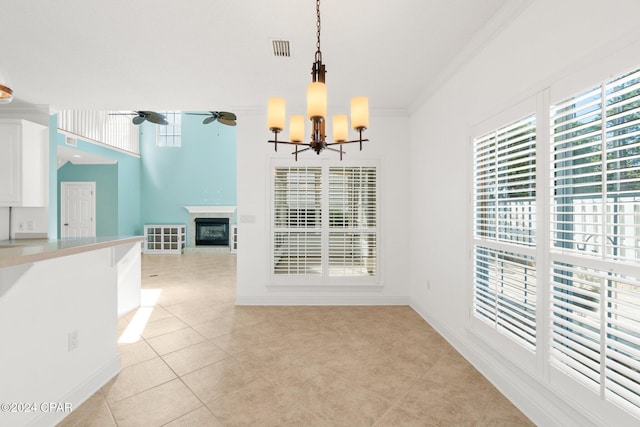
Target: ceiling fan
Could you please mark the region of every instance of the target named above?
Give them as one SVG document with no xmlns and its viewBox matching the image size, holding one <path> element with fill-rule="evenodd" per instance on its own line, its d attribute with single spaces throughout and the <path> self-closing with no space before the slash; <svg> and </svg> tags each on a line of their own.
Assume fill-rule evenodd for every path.
<svg viewBox="0 0 640 427">
<path fill-rule="evenodd" d="M 169 124 L 165 116 L 159 113 L 151 111 L 136 111 L 129 113 L 110 113 L 110 115 L 133 115 L 132 124 L 139 125 L 146 120 L 152 123 L 163 125 L 167 125 Z"/>
<path fill-rule="evenodd" d="M 207 116 L 202 123 L 207 124 L 214 122 L 216 120 L 225 125 L 232 126 L 236 126 L 237 117 L 234 113 L 222 111 L 210 111 L 206 113 L 187 113 L 185 114 Z"/>
</svg>

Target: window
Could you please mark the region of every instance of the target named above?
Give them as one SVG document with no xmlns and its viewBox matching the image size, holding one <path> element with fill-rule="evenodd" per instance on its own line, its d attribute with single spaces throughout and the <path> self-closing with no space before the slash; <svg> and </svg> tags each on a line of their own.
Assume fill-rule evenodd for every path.
<svg viewBox="0 0 640 427">
<path fill-rule="evenodd" d="M 375 275 L 376 271 L 377 247 L 377 214 L 376 169 L 371 167 L 330 167 L 329 172 L 329 198 L 328 202 L 329 218 L 329 239 L 328 243 L 329 257 L 329 276 L 358 276 Z"/>
<path fill-rule="evenodd" d="M 277 275 L 320 275 L 322 271 L 321 256 L 322 252 L 321 243 L 322 226 L 321 205 L 321 167 L 282 167 L 275 169 L 274 178 L 274 197 L 273 206 L 274 236 L 273 240 L 274 250 L 274 268 L 273 273 Z"/>
<path fill-rule="evenodd" d="M 179 111 L 165 111 L 160 113 L 164 115 L 169 123 L 168 125 L 157 125 L 157 140 L 156 142 L 158 147 L 181 147 L 181 119 L 182 113 Z"/>
<path fill-rule="evenodd" d="M 640 414 L 640 251 L 640 69 L 611 80 L 551 106 L 552 193 L 551 208 L 551 268 L 552 362 L 556 367 L 587 385 L 607 399 Z"/>
<path fill-rule="evenodd" d="M 640 68 L 594 85 L 578 93 L 567 89 L 568 79 L 477 125 L 473 134 L 472 259 L 472 285 L 469 330 L 527 372 L 587 405 L 593 405 L 615 418 L 627 413 L 640 419 Z M 557 101 L 548 99 L 557 91 L 563 92 Z M 523 117 L 515 121 L 505 119 Z"/>
<path fill-rule="evenodd" d="M 323 279 L 353 277 L 376 278 L 378 265 L 377 216 L 377 168 L 372 166 L 358 166 L 336 167 L 320 166 L 300 167 L 278 166 L 274 168 L 273 195 L 273 273 L 275 277 L 294 276 L 316 277 Z"/>
<path fill-rule="evenodd" d="M 536 262 L 535 258 L 536 180 L 536 127 L 535 114 L 492 131 L 474 139 L 474 292 L 473 309 L 474 315 L 498 331 L 530 350 L 535 350 L 536 334 Z"/>
</svg>

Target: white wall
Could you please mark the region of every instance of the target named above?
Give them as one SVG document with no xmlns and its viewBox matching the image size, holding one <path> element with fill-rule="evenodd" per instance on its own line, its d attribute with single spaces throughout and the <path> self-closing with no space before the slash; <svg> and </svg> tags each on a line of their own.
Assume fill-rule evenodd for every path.
<svg viewBox="0 0 640 427">
<path fill-rule="evenodd" d="M 472 338 L 467 329 L 472 287 L 470 276 L 471 166 L 470 127 L 537 93 L 562 78 L 595 64 L 609 66 L 610 54 L 640 40 L 640 34 L 635 30 L 640 16 L 640 0 L 536 0 L 509 26 L 463 67 L 420 108 L 411 117 L 411 237 L 411 304 L 530 417 L 539 425 L 599 425 L 603 420 L 565 394 L 555 394 L 547 385 L 509 363 L 509 356 L 499 355 L 503 349 L 491 349 L 486 342 Z M 631 48 L 617 58 L 640 66 L 640 48 Z"/>
<path fill-rule="evenodd" d="M 0 335 L 3 339 L 0 354 L 0 402 L 32 402 L 38 405 L 35 411 L 18 413 L 0 412 L 0 425 L 54 425 L 69 413 L 42 410 L 39 405 L 46 402 L 68 402 L 75 408 L 102 386 L 120 370 L 120 359 L 117 347 L 117 274 L 112 247 L 73 255 L 8 267 L 0 268 Z M 70 351 L 68 334 L 78 332 L 78 347 Z"/>
<path fill-rule="evenodd" d="M 371 140 L 360 153 L 357 144 L 345 146 L 346 158 L 359 159 L 377 159 L 380 163 L 380 249 L 380 271 L 383 287 L 353 290 L 335 289 L 319 291 L 311 289 L 303 291 L 268 287 L 270 278 L 270 241 L 269 206 L 271 170 L 270 163 L 272 158 L 284 158 L 296 165 L 289 146 L 280 145 L 276 154 L 273 145 L 265 142 L 273 137 L 266 127 L 266 99 L 264 111 L 239 113 L 241 120 L 238 130 L 238 188 L 238 252 L 237 303 L 242 304 L 407 304 L 409 292 L 407 245 L 409 240 L 408 216 L 409 194 L 408 117 L 400 112 L 371 112 L 370 127 L 365 136 Z M 307 152 L 299 156 L 298 165 L 304 165 L 306 160 L 319 158 L 315 153 Z M 338 154 L 326 151 L 320 154 L 336 165 L 340 164 Z"/>
<path fill-rule="evenodd" d="M 10 208 L 8 207 L 0 207 L 0 241 L 9 239 L 9 232 L 10 232 L 9 228 Z"/>
</svg>

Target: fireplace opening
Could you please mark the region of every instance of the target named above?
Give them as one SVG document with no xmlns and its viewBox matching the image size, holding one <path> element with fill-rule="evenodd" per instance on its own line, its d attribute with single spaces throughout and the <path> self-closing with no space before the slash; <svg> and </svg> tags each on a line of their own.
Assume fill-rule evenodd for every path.
<svg viewBox="0 0 640 427">
<path fill-rule="evenodd" d="M 195 240 L 196 246 L 201 245 L 214 245 L 229 246 L 229 218 L 195 218 Z"/>
</svg>

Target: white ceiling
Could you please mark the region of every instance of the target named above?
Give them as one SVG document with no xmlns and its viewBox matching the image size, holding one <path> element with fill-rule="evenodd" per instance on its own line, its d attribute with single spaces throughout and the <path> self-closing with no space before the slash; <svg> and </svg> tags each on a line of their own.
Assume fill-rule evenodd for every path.
<svg viewBox="0 0 640 427">
<path fill-rule="evenodd" d="M 75 165 L 102 164 L 108 165 L 117 163 L 116 160 L 66 146 L 61 145 L 57 147 L 57 164 L 58 168 L 69 162 Z"/>
<path fill-rule="evenodd" d="M 0 71 L 6 74 L 15 93 L 16 104 L 51 105 L 51 109 L 108 110 L 232 110 L 236 108 L 263 108 L 271 96 L 283 96 L 290 105 L 303 104 L 315 50 L 315 2 L 311 0 L 74 0 L 54 1 L 32 0 L 3 0 L 2 5 L 3 22 L 0 26 Z M 323 0 L 321 7 L 322 24 L 321 49 L 326 66 L 330 105 L 348 105 L 349 98 L 358 95 L 369 95 L 371 108 L 407 110 L 428 93 L 487 40 L 527 1 L 523 0 L 401 0 L 378 2 L 367 0 Z M 275 38 L 291 40 L 292 58 L 274 58 L 270 41 Z"/>
</svg>

